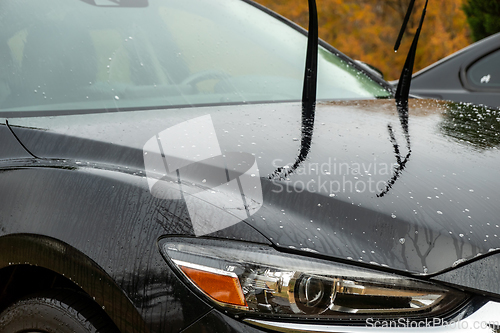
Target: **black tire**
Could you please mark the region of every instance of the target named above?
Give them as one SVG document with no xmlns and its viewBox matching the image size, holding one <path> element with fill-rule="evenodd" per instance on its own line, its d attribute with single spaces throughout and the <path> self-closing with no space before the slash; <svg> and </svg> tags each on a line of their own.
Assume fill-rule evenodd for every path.
<svg viewBox="0 0 500 333">
<path fill-rule="evenodd" d="M 62 290 L 51 290 L 30 295 L 22 298 L 11 305 L 0 314 L 0 332 L 4 333 L 19 333 L 23 332 L 52 333 L 115 333 L 119 331 L 102 309 L 87 296 L 72 291 Z"/>
</svg>

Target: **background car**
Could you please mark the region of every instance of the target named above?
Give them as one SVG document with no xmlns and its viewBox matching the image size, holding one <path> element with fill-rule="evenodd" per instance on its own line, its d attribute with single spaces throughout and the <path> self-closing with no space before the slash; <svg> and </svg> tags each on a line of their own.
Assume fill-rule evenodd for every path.
<svg viewBox="0 0 500 333">
<path fill-rule="evenodd" d="M 396 103 L 390 85 L 322 41 L 318 49 L 318 102 L 307 84 L 316 72 L 304 69 L 307 39 L 303 30 L 254 3 L 240 0 L 121 0 L 5 0 L 0 2 L 0 307 L 0 332 L 187 332 L 358 332 L 374 327 L 417 326 L 430 322 L 443 331 L 482 323 L 478 330 L 491 333 L 500 310 L 500 288 L 496 276 L 500 249 L 497 194 L 500 187 L 499 118 L 496 110 L 436 101 L 413 100 Z M 305 96 L 317 109 L 304 108 L 300 97 Z"/>
<path fill-rule="evenodd" d="M 453 54 L 418 72 L 413 75 L 411 93 L 418 96 L 462 102 L 486 105 L 495 108 L 500 107 L 500 32 L 473 44 Z"/>
</svg>

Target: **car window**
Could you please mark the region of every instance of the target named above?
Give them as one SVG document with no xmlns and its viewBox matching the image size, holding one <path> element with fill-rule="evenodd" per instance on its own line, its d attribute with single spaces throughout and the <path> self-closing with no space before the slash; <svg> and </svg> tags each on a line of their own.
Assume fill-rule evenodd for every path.
<svg viewBox="0 0 500 333">
<path fill-rule="evenodd" d="M 467 78 L 470 83 L 477 87 L 482 88 L 500 88 L 500 49 L 480 59 L 470 66 L 467 72 Z"/>
<path fill-rule="evenodd" d="M 286 101 L 301 99 L 307 38 L 298 31 L 249 4 L 239 0 L 148 0 L 145 7 L 128 8 L 116 6 L 97 6 L 82 0 L 5 0 L 0 3 L 0 110 L 16 111 L 136 108 L 255 102 Z M 356 68 L 320 46 L 319 54 L 318 99 L 360 99 L 390 97 L 390 93 Z"/>
</svg>

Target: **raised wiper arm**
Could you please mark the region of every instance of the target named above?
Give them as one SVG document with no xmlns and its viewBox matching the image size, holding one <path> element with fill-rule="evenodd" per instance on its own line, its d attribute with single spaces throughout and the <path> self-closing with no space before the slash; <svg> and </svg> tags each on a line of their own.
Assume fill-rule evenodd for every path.
<svg viewBox="0 0 500 333">
<path fill-rule="evenodd" d="M 408 8 L 402 25 L 396 42 L 394 47 L 394 51 L 398 51 L 400 44 L 410 18 L 414 6 L 415 0 L 411 0 L 411 1 Z"/>
<path fill-rule="evenodd" d="M 303 86 L 302 105 L 303 113 L 312 114 L 314 113 L 316 101 L 317 79 L 318 48 L 318 18 L 316 4 L 315 0 L 308 0 L 309 8 L 309 25 L 305 72 Z"/>
<path fill-rule="evenodd" d="M 284 179 L 294 172 L 307 157 L 311 147 L 314 125 L 317 90 L 317 74 L 318 52 L 318 20 L 317 9 L 315 0 L 308 0 L 309 10 L 309 26 L 305 69 L 302 98 L 302 111 L 301 144 L 299 153 L 293 165 L 289 168 L 281 167 L 277 168 L 269 178 L 273 178 Z"/>
<path fill-rule="evenodd" d="M 411 81 L 418 41 L 425 16 L 428 0 L 426 0 L 418 28 L 407 56 L 398 85 L 395 97 L 396 101 L 396 106 L 406 142 L 407 154 L 403 157 L 392 126 L 388 125 L 389 136 L 391 141 L 396 159 L 396 165 L 393 171 L 393 175 L 388 181 L 384 190 L 377 194 L 377 197 L 383 197 L 391 190 L 393 186 L 400 177 L 406 166 L 411 156 L 412 151 L 411 146 L 408 123 L 409 111 L 409 107 L 408 103 Z M 414 1 L 412 1 L 409 6 L 405 19 L 396 43 L 395 50 L 399 47 L 400 42 L 413 7 Z"/>
<path fill-rule="evenodd" d="M 415 59 L 416 52 L 419 38 L 421 30 L 425 17 L 428 0 L 426 0 L 425 4 L 419 24 L 418 28 L 415 35 L 404 65 L 398 84 L 395 96 L 396 102 L 407 104 L 409 96 L 412 75 Z M 405 21 L 402 25 L 405 26 Z M 404 29 L 400 30 L 404 32 Z M 412 4 L 409 5 L 412 6 Z"/>
</svg>

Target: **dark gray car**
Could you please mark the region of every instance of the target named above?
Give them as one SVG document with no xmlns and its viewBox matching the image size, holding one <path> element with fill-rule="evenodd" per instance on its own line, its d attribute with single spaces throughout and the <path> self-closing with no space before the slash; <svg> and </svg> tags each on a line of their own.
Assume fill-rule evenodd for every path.
<svg viewBox="0 0 500 333">
<path fill-rule="evenodd" d="M 418 96 L 478 104 L 482 104 L 493 107 L 500 107 L 500 32 L 471 45 L 453 54 L 414 74 L 412 81 L 411 93 Z"/>
</svg>

